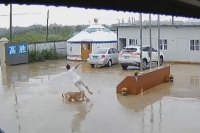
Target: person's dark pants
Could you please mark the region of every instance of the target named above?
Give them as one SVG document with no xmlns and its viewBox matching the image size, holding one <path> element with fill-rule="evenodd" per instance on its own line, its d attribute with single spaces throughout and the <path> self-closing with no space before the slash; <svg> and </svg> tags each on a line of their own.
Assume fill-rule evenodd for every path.
<svg viewBox="0 0 200 133">
<path fill-rule="evenodd" d="M 5 133 L 1 128 L 0 129 L 0 133 Z"/>
</svg>

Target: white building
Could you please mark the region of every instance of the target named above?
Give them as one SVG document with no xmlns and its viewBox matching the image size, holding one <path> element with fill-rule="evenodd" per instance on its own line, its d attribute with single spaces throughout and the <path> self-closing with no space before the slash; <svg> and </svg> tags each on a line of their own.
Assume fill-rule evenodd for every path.
<svg viewBox="0 0 200 133">
<path fill-rule="evenodd" d="M 118 49 L 117 48 L 117 34 L 111 31 L 103 26 L 99 24 L 97 19 L 95 19 L 95 23 L 92 25 L 91 25 L 73 37 L 68 40 L 67 41 L 67 59 L 70 60 L 76 60 L 74 59 L 81 60 L 85 60 L 87 59 L 89 54 L 91 53 L 93 49 L 100 47 L 110 47 Z"/>
<path fill-rule="evenodd" d="M 200 62 L 200 42 L 199 44 L 200 36 L 200 26 L 196 25 L 181 25 L 177 26 L 169 25 L 161 25 L 160 28 L 160 37 L 161 41 L 160 46 L 160 50 L 163 51 L 164 55 L 164 60 L 167 61 L 172 61 L 191 62 Z M 139 45 L 140 43 L 140 27 L 138 26 L 119 26 L 118 29 L 118 50 L 121 50 L 124 46 L 131 45 Z M 156 49 L 158 49 L 158 30 L 157 26 L 152 26 L 152 46 Z M 149 35 L 149 27 L 147 26 L 143 26 L 142 30 L 143 34 L 143 45 L 148 45 L 150 44 Z"/>
</svg>

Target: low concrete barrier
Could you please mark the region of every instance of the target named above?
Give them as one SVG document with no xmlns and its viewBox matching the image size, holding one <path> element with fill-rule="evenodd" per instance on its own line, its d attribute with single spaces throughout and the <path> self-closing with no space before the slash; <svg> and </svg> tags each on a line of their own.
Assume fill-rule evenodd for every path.
<svg viewBox="0 0 200 133">
<path fill-rule="evenodd" d="M 138 75 L 137 81 L 136 78 L 133 76 L 127 76 L 122 82 L 118 84 L 116 89 L 117 93 L 122 93 L 121 89 L 124 87 L 126 87 L 128 90 L 128 94 L 132 95 L 136 95 L 140 94 L 140 93 L 148 90 L 163 83 L 167 82 L 166 80 L 170 74 L 170 66 L 163 66 L 159 68 L 155 68 L 151 70 L 146 71 L 140 75 Z"/>
</svg>

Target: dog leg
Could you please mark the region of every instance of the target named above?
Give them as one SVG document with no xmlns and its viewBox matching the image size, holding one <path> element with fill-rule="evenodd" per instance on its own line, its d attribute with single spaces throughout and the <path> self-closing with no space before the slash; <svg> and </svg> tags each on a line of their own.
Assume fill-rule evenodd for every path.
<svg viewBox="0 0 200 133">
<path fill-rule="evenodd" d="M 62 94 L 63 102 L 66 103 L 66 98 L 63 92 Z"/>
<path fill-rule="evenodd" d="M 87 98 L 86 101 L 90 101 L 90 98 Z"/>
<path fill-rule="evenodd" d="M 82 99 L 84 99 L 85 97 L 86 101 L 87 101 L 91 100 L 90 99 L 86 97 L 85 93 L 83 91 L 82 95 Z"/>
<path fill-rule="evenodd" d="M 72 102 L 72 98 L 70 98 L 69 97 L 68 102 Z"/>
</svg>

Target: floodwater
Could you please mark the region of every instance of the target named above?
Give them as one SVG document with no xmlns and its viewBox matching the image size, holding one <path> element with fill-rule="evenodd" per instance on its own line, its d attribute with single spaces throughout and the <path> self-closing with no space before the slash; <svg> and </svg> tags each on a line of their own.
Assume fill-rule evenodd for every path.
<svg viewBox="0 0 200 133">
<path fill-rule="evenodd" d="M 133 74 L 133 70 L 121 70 L 120 66 L 116 65 L 109 68 L 91 68 L 85 61 L 76 71 L 81 75 L 83 79 L 94 93 L 91 97 L 87 92 L 87 94 L 92 100 L 88 102 L 83 102 L 63 103 L 61 95 L 62 92 L 71 91 L 78 91 L 67 77 L 65 67 L 67 60 L 60 60 L 58 61 L 48 61 L 41 63 L 37 63 L 14 66 L 10 66 L 1 68 L 0 93 L 0 127 L 7 133 L 93 133 L 199 133 L 200 129 L 200 87 L 199 83 L 200 69 L 200 65 L 181 65 L 171 64 L 171 72 L 174 76 L 174 83 L 167 83 L 156 87 L 142 95 L 134 96 L 122 96 L 116 93 L 116 87 L 118 83 L 122 81 L 125 76 Z M 74 66 L 74 61 L 69 63 Z"/>
</svg>

